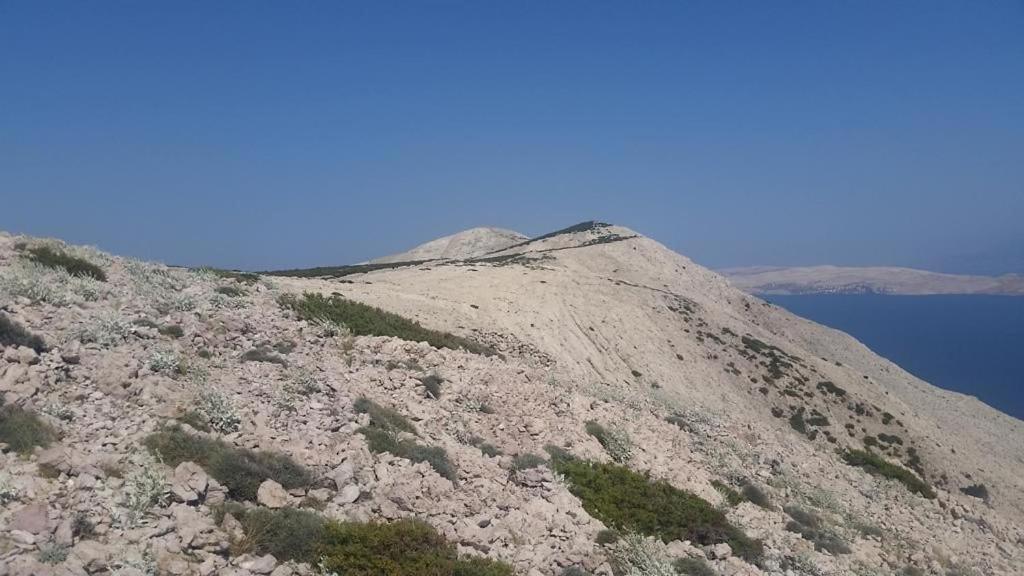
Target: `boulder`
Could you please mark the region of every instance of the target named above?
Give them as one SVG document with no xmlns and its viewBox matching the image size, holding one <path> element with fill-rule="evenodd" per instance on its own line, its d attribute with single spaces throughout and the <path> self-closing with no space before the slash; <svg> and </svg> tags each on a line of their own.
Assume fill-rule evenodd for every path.
<svg viewBox="0 0 1024 576">
<path fill-rule="evenodd" d="M 290 503 L 291 498 L 287 491 L 277 482 L 268 479 L 263 482 L 258 489 L 257 494 L 257 502 L 261 505 L 274 509 L 286 507 Z"/>
</svg>

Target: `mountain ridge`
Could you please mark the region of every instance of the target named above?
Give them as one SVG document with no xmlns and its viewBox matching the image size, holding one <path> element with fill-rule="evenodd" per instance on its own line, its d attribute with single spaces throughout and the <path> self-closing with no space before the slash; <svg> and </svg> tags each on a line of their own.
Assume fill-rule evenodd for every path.
<svg viewBox="0 0 1024 576">
<path fill-rule="evenodd" d="M 905 267 L 851 267 L 827 265 L 814 266 L 788 267 L 756 266 L 719 269 L 738 288 L 752 293 L 770 295 L 805 294 L 846 294 L 869 293 L 901 295 L 965 294 L 978 294 L 1024 296 L 1024 276 L 1016 274 L 1007 274 L 1000 276 L 987 276 L 939 273 Z"/>
</svg>

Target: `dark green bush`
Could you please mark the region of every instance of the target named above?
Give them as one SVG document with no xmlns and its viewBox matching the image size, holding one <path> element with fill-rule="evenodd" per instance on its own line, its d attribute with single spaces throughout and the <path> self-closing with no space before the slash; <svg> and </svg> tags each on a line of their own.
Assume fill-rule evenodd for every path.
<svg viewBox="0 0 1024 576">
<path fill-rule="evenodd" d="M 478 354 L 491 355 L 496 354 L 492 349 L 470 340 L 447 333 L 428 329 L 416 322 L 393 313 L 334 295 L 327 297 L 319 294 L 305 293 L 302 298 L 283 296 L 280 301 L 285 306 L 294 310 L 299 317 L 308 320 L 324 320 L 348 327 L 354 335 L 388 336 L 417 342 L 424 341 L 437 348 L 462 349 Z"/>
<path fill-rule="evenodd" d="M 730 486 L 718 480 L 712 480 L 710 483 L 725 499 L 730 506 L 736 506 L 745 500 L 740 493 Z"/>
<path fill-rule="evenodd" d="M 9 449 L 23 455 L 30 454 L 36 446 L 46 448 L 55 437 L 54 431 L 33 412 L 14 405 L 0 407 L 0 442 L 7 444 Z"/>
<path fill-rule="evenodd" d="M 375 453 L 390 453 L 396 456 L 415 462 L 427 462 L 437 473 L 453 482 L 457 482 L 457 470 L 448 458 L 447 453 L 443 448 L 423 445 L 408 439 L 401 439 L 392 431 L 371 427 L 365 427 L 358 430 L 366 439 L 370 450 Z"/>
<path fill-rule="evenodd" d="M 620 533 L 614 530 L 605 529 L 598 532 L 595 539 L 595 542 L 600 545 L 609 545 L 618 542 L 621 538 Z"/>
<path fill-rule="evenodd" d="M 505 564 L 482 558 L 459 559 L 454 545 L 449 543 L 429 525 L 415 520 L 401 520 L 391 523 L 361 523 L 345 522 L 328 524 L 316 548 L 316 560 L 321 561 L 323 570 L 353 576 L 513 576 L 512 568 Z"/>
<path fill-rule="evenodd" d="M 354 404 L 354 409 L 359 413 L 368 414 L 370 418 L 370 426 L 392 431 L 400 431 L 409 432 L 415 434 L 416 430 L 413 424 L 404 416 L 395 410 L 387 407 L 382 406 L 371 400 L 365 397 L 359 397 Z"/>
<path fill-rule="evenodd" d="M 522 453 L 516 455 L 513 457 L 511 470 L 514 472 L 530 469 L 546 465 L 547 461 L 538 455 L 530 453 Z"/>
<path fill-rule="evenodd" d="M 441 395 L 441 386 L 444 381 L 441 377 L 435 374 L 428 374 L 430 375 L 423 376 L 419 378 L 420 383 L 425 387 L 428 397 L 436 399 L 439 399 Z"/>
<path fill-rule="evenodd" d="M 106 281 L 107 277 L 102 268 L 84 259 L 70 255 L 62 251 L 55 250 L 48 246 L 35 246 L 27 249 L 28 258 L 46 267 L 57 269 L 62 269 L 72 275 L 90 277 L 100 281 Z"/>
<path fill-rule="evenodd" d="M 830 381 L 821 381 L 815 386 L 818 390 L 824 393 L 831 394 L 840 397 L 845 397 L 847 393 L 846 390 L 836 385 Z"/>
<path fill-rule="evenodd" d="M 287 366 L 287 360 L 271 351 L 269 348 L 259 347 L 247 351 L 242 355 L 241 359 L 246 362 L 264 362 L 277 364 L 283 366 Z"/>
<path fill-rule="evenodd" d="M 771 510 L 773 507 L 768 496 L 757 486 L 751 483 L 747 483 L 742 487 L 740 492 L 742 497 L 748 501 L 760 507 Z"/>
<path fill-rule="evenodd" d="M 683 558 L 676 560 L 673 565 L 677 573 L 681 575 L 692 576 L 716 576 L 716 573 L 703 558 L 693 558 Z"/>
<path fill-rule="evenodd" d="M 15 347 L 24 346 L 32 349 L 39 353 L 45 351 L 47 347 L 43 338 L 32 333 L 17 322 L 11 319 L 6 315 L 0 311 L 0 348 L 11 346 Z"/>
<path fill-rule="evenodd" d="M 244 541 L 234 543 L 236 553 L 271 554 L 280 561 L 294 560 L 301 562 L 315 557 L 318 543 L 322 538 L 327 521 L 316 513 L 292 508 L 273 510 L 261 507 L 248 508 L 232 507 L 230 511 L 242 525 L 245 536 Z"/>
<path fill-rule="evenodd" d="M 740 530 L 729 523 L 724 515 L 705 500 L 689 492 L 676 488 L 664 481 L 651 479 L 619 465 L 571 459 L 552 463 L 570 484 L 570 491 L 579 498 L 589 514 L 611 527 L 657 537 L 666 542 L 674 540 L 688 540 L 704 545 L 727 542 L 738 556 L 755 562 L 763 552 L 763 543 L 749 538 Z"/>
<path fill-rule="evenodd" d="M 158 332 L 163 335 L 172 337 L 173 338 L 180 338 L 184 336 L 184 332 L 180 325 L 166 325 L 158 328 Z"/>
<path fill-rule="evenodd" d="M 987 503 L 991 497 L 987 488 L 984 484 L 974 484 L 960 489 L 961 492 L 966 495 L 981 499 Z"/>
<path fill-rule="evenodd" d="M 932 487 L 909 470 L 898 465 L 889 462 L 877 454 L 869 451 L 853 449 L 848 449 L 842 455 L 845 462 L 852 466 L 861 467 L 871 474 L 894 479 L 902 483 L 911 491 L 932 500 L 936 495 Z"/>
<path fill-rule="evenodd" d="M 563 569 L 559 576 L 590 576 L 590 573 L 579 567 L 575 566 L 571 566 Z"/>
<path fill-rule="evenodd" d="M 202 466 L 207 473 L 228 488 L 231 497 L 255 501 L 258 488 L 263 481 L 271 478 L 287 489 L 305 487 L 311 484 L 313 479 L 309 472 L 286 455 L 274 452 L 254 451 L 235 447 L 220 440 L 190 434 L 176 426 L 170 426 L 150 435 L 144 442 L 149 449 L 159 455 L 167 465 L 174 467 L 185 461 L 192 461 Z"/>
</svg>

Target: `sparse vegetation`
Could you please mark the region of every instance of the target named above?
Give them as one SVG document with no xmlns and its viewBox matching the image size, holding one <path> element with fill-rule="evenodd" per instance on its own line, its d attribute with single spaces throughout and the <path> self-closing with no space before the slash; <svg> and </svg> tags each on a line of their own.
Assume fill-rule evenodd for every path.
<svg viewBox="0 0 1024 576">
<path fill-rule="evenodd" d="M 411 439 L 400 437 L 401 432 L 415 434 L 415 427 L 403 415 L 392 409 L 381 406 L 363 396 L 357 400 L 354 406 L 357 412 L 368 414 L 370 418 L 370 424 L 358 430 L 365 437 L 370 450 L 375 453 L 387 453 L 416 462 L 427 462 L 437 473 L 453 482 L 457 482 L 457 470 L 448 458 L 446 451 L 442 448 L 423 445 Z"/>
<path fill-rule="evenodd" d="M 167 350 L 155 350 L 151 352 L 148 362 L 149 369 L 157 373 L 172 374 L 183 372 L 183 365 L 178 355 L 171 351 Z"/>
<path fill-rule="evenodd" d="M 166 464 L 173 467 L 185 461 L 193 461 L 203 467 L 208 474 L 227 487 L 230 495 L 238 499 L 255 500 L 258 487 L 264 480 L 273 479 L 287 489 L 307 486 L 313 481 L 310 473 L 286 455 L 278 453 L 237 448 L 222 441 L 190 434 L 176 426 L 169 426 L 146 437 L 145 445 L 161 457 Z"/>
<path fill-rule="evenodd" d="M 415 434 L 416 430 L 412 423 L 404 416 L 392 408 L 384 407 L 365 397 L 361 397 L 355 401 L 354 408 L 358 413 L 367 414 L 370 420 L 369 426 L 391 431 L 401 431 Z"/>
<path fill-rule="evenodd" d="M 690 540 L 702 545 L 727 542 L 737 555 L 752 561 L 758 559 L 762 553 L 762 542 L 751 539 L 727 521 L 724 515 L 709 503 L 692 493 L 676 488 L 664 481 L 651 479 L 620 465 L 590 462 L 576 459 L 558 459 L 553 461 L 556 471 L 562 474 L 569 483 L 571 492 L 578 497 L 589 514 L 614 528 L 656 537 L 666 542 L 673 540 Z"/>
<path fill-rule="evenodd" d="M 710 483 L 725 499 L 729 506 L 735 506 L 744 501 L 744 499 L 739 492 L 730 486 L 723 482 L 718 480 L 712 480 Z"/>
<path fill-rule="evenodd" d="M 989 502 L 990 494 L 987 488 L 984 484 L 975 484 L 960 488 L 960 490 L 963 494 Z"/>
<path fill-rule="evenodd" d="M 534 468 L 546 465 L 547 461 L 540 456 L 532 453 L 521 453 L 514 456 L 512 461 L 511 472 L 517 472 Z"/>
<path fill-rule="evenodd" d="M 866 450 L 848 449 L 842 455 L 845 462 L 852 466 L 861 467 L 871 474 L 897 480 L 905 485 L 909 490 L 926 498 L 933 499 L 936 495 L 932 487 L 909 470 L 886 460 L 877 454 Z"/>
<path fill-rule="evenodd" d="M 168 336 L 175 339 L 180 338 L 184 335 L 184 331 L 179 325 L 169 324 L 170 325 L 159 326 L 158 331 L 161 335 Z"/>
<path fill-rule="evenodd" d="M 55 432 L 33 412 L 16 405 L 0 406 L 0 442 L 7 444 L 9 449 L 23 455 L 30 454 L 36 446 L 46 448 L 55 437 Z"/>
<path fill-rule="evenodd" d="M 623 430 L 616 428 L 608 428 L 604 427 L 595 421 L 588 421 L 585 426 L 587 433 L 594 437 L 601 444 L 612 459 L 619 463 L 626 463 L 632 458 L 632 443 L 627 433 Z"/>
<path fill-rule="evenodd" d="M 45 245 L 27 247 L 24 252 L 27 258 L 43 266 L 55 269 L 61 269 L 73 276 L 82 276 L 89 277 L 102 282 L 108 278 L 102 268 L 82 258 L 68 254 Z"/>
<path fill-rule="evenodd" d="M 237 298 L 245 296 L 247 294 L 246 290 L 238 286 L 230 285 L 226 285 L 224 286 L 218 286 L 214 291 L 219 294 L 232 298 Z"/>
<path fill-rule="evenodd" d="M 717 574 L 708 564 L 703 558 L 682 558 L 675 561 L 674 566 L 677 573 L 681 575 L 692 576 L 716 576 Z"/>
<path fill-rule="evenodd" d="M 346 326 L 354 335 L 390 336 L 412 341 L 424 341 L 437 348 L 463 349 L 477 354 L 490 355 L 496 354 L 492 349 L 470 340 L 447 333 L 428 329 L 414 321 L 383 310 L 334 295 L 328 297 L 318 294 L 306 293 L 300 298 L 292 297 L 284 297 L 280 299 L 283 305 L 294 310 L 300 318 L 311 321 L 325 321 Z"/>
<path fill-rule="evenodd" d="M 131 323 L 115 312 L 109 313 L 89 320 L 76 330 L 76 336 L 82 343 L 95 343 L 106 348 L 122 343 L 132 334 L 134 329 Z"/>
<path fill-rule="evenodd" d="M 222 517 L 227 511 L 241 523 L 245 537 L 232 543 L 232 553 L 238 555 L 249 553 L 258 555 L 271 554 L 280 561 L 306 561 L 316 557 L 317 546 L 323 536 L 327 521 L 318 514 L 303 510 L 288 508 L 273 510 L 261 507 L 247 508 L 233 502 L 228 502 L 219 513 Z"/>
<path fill-rule="evenodd" d="M 441 395 L 441 387 L 444 381 L 441 377 L 436 374 L 429 374 L 419 378 L 420 383 L 423 385 L 429 398 L 439 399 Z"/>
<path fill-rule="evenodd" d="M 135 458 L 135 466 L 125 479 L 123 493 L 123 501 L 127 511 L 127 516 L 123 519 L 127 525 L 133 526 L 143 517 L 152 506 L 163 503 L 166 499 L 167 491 L 165 479 L 156 462 L 150 455 L 142 453 Z"/>
<path fill-rule="evenodd" d="M 209 428 L 221 433 L 228 434 L 238 431 L 241 419 L 236 410 L 226 396 L 214 389 L 203 389 L 197 394 L 196 401 L 197 410 L 201 419 Z M 202 428 L 192 425 L 198 429 Z"/>
<path fill-rule="evenodd" d="M 752 503 L 758 506 L 769 510 L 774 509 L 769 498 L 759 487 L 754 484 L 748 482 L 742 486 L 740 493 L 743 498 Z"/>
<path fill-rule="evenodd" d="M 845 397 L 847 394 L 846 390 L 836 385 L 830 381 L 821 381 L 815 386 L 819 391 L 839 397 Z"/>
<path fill-rule="evenodd" d="M 11 346 L 14 347 L 24 346 L 32 349 L 39 353 L 45 351 L 47 347 L 42 337 L 32 333 L 17 322 L 11 319 L 5 314 L 0 311 L 0 348 Z"/>
<path fill-rule="evenodd" d="M 67 559 L 69 552 L 69 548 L 51 541 L 40 545 L 38 555 L 40 562 L 50 565 L 55 565 L 63 563 Z"/>
<path fill-rule="evenodd" d="M 622 576 L 678 576 L 675 568 L 671 562 L 665 555 L 661 547 L 655 542 L 639 534 L 631 533 L 625 535 L 620 541 L 608 548 L 609 555 L 616 573 Z"/>
<path fill-rule="evenodd" d="M 193 269 L 198 272 L 210 274 L 219 278 L 232 280 L 247 285 L 252 285 L 259 281 L 259 275 L 254 273 L 244 272 L 208 267 Z"/>
<path fill-rule="evenodd" d="M 833 532 L 825 527 L 824 521 L 817 514 L 795 506 L 786 506 L 784 510 L 792 520 L 785 525 L 788 531 L 796 533 L 813 544 L 817 551 L 826 551 L 832 554 L 849 554 L 851 550 L 846 542 Z"/>
</svg>

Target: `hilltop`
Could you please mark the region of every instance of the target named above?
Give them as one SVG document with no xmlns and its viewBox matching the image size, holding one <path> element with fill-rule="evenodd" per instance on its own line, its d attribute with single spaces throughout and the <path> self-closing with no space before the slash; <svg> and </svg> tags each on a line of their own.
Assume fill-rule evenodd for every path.
<svg viewBox="0 0 1024 576">
<path fill-rule="evenodd" d="M 271 574 L 353 573 L 352 558 L 404 551 L 397 563 L 409 562 L 416 546 L 378 547 L 400 529 L 406 542 L 428 542 L 440 574 L 608 575 L 717 574 L 725 575 L 1016 574 L 1024 563 L 1024 424 L 966 396 L 934 388 L 881 358 L 847 335 L 807 321 L 735 288 L 728 280 L 630 229 L 598 222 L 586 223 L 457 258 L 441 249 L 384 262 L 263 274 L 169 268 L 41 239 L 0 236 L 0 293 L 4 317 L 0 388 L 6 402 L 2 440 L 0 574 L 69 573 Z M 424 525 L 393 523 L 413 517 Z"/>
<path fill-rule="evenodd" d="M 813 266 L 809 267 L 748 267 L 723 269 L 719 271 L 740 289 L 757 294 L 849 294 L 870 293 L 900 295 L 965 294 L 1024 295 L 1024 277 L 1019 275 L 989 276 L 946 274 L 908 268 L 892 267 L 860 267 Z"/>
<path fill-rule="evenodd" d="M 526 235 L 514 231 L 488 227 L 477 227 L 430 241 L 405 252 L 372 260 L 369 263 L 387 263 L 442 259 L 449 260 L 458 260 L 472 258 L 501 250 L 529 239 Z"/>
</svg>

